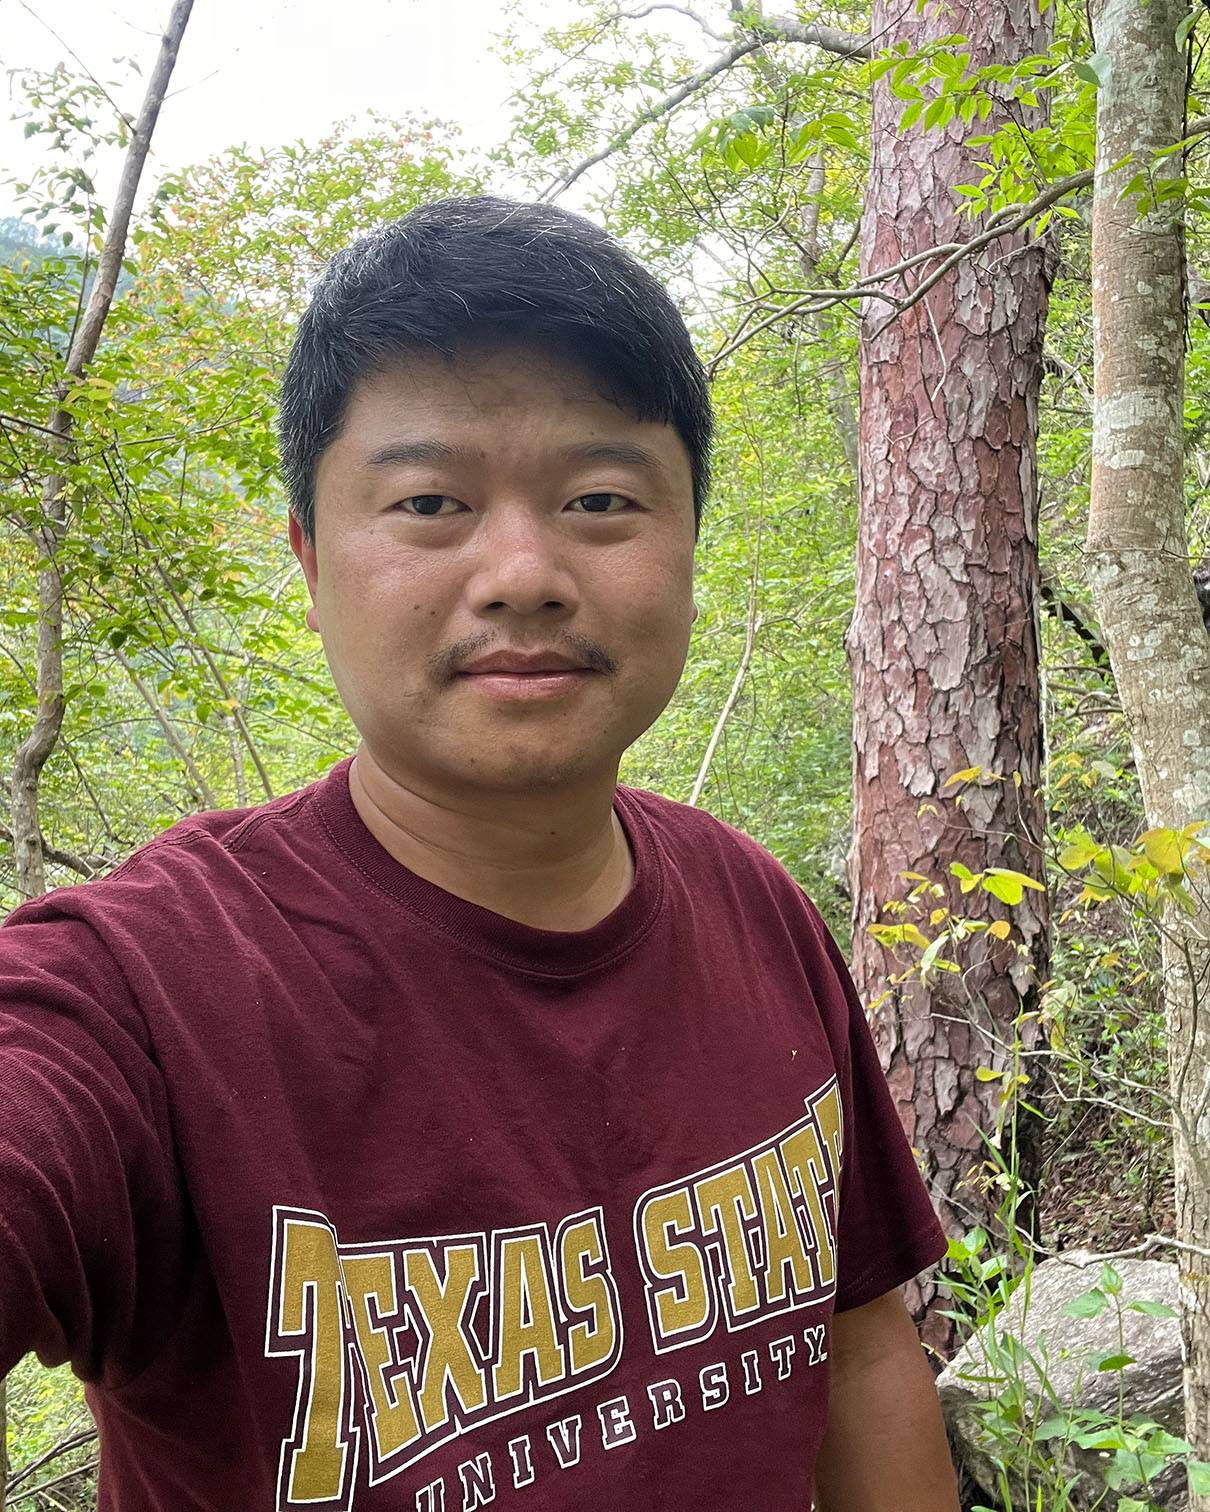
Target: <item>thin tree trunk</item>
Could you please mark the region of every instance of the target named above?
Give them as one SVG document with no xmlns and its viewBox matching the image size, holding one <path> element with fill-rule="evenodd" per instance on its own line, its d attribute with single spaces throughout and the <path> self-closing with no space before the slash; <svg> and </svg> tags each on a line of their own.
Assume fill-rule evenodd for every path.
<svg viewBox="0 0 1210 1512">
<path fill-rule="evenodd" d="M 1002 1084 L 977 1080 L 978 1066 L 1005 1067 L 1018 1014 L 1031 1007 L 1048 962 L 1047 895 L 1030 890 L 1011 914 L 980 890 L 961 897 L 947 872 L 955 860 L 977 873 L 994 864 L 1041 878 L 1043 812 L 1039 786 L 1042 752 L 1039 677 L 1036 433 L 1050 269 L 1047 248 L 1017 232 L 961 261 L 904 314 L 888 323 L 885 304 L 869 299 L 862 317 L 860 510 L 855 614 L 847 638 L 854 692 L 854 841 L 850 859 L 854 912 L 853 973 L 872 1014 L 881 1056 L 902 1120 L 950 1231 L 986 1220 L 997 1204 L 970 1179 L 987 1157 L 983 1138 L 997 1126 Z M 899 103 L 883 80 L 874 91 L 870 182 L 862 231 L 862 274 L 871 275 L 936 245 L 971 240 L 981 229 L 962 214 L 952 186 L 982 177 L 963 139 L 974 130 L 955 118 L 943 131 L 898 130 Z M 885 47 L 959 32 L 969 40 L 973 66 L 1047 52 L 1052 9 L 1040 16 L 1036 0 L 955 0 L 927 8 L 875 0 L 871 31 Z M 868 932 L 886 904 L 907 895 L 906 871 L 949 884 L 946 902 L 961 917 L 1010 918 L 1014 937 L 1005 943 L 983 933 L 963 947 L 963 972 L 895 983 L 903 968 Z M 931 1285 L 910 1290 L 926 1342 L 944 1350 L 953 1336 Z M 973 766 L 1006 780 L 970 785 L 959 810 L 943 787 L 949 775 Z M 899 278 L 891 291 L 906 294 L 932 270 L 927 260 Z"/>
<path fill-rule="evenodd" d="M 1179 197 L 1142 204 L 1121 189 L 1138 174 L 1154 186 L 1183 174 L 1181 155 L 1154 156 L 1184 136 L 1185 66 L 1174 37 L 1186 8 L 1183 0 L 1093 0 L 1094 39 L 1104 62 L 1099 98 L 1093 217 L 1094 426 L 1091 505 L 1086 553 L 1088 577 L 1132 738 L 1148 827 L 1177 829 L 1210 816 L 1210 646 L 1191 576 L 1183 484 L 1183 364 L 1185 329 L 1183 206 Z M 1163 946 L 1164 988 L 1175 1127 L 1176 1222 L 1183 1296 L 1186 1434 L 1199 1458 L 1210 1461 L 1210 1263 L 1203 1256 L 1210 1247 L 1210 1015 L 1204 989 L 1210 967 L 1210 904 L 1204 878 L 1192 917 L 1170 908 Z M 1190 1495 L 1191 1512 L 1210 1512 L 1210 1496 Z"/>
<path fill-rule="evenodd" d="M 33 728 L 15 752 L 11 794 L 11 821 L 18 892 L 26 900 L 45 892 L 45 862 L 39 811 L 40 775 L 59 738 L 64 712 L 62 647 L 63 588 L 58 556 L 67 531 L 67 498 L 62 467 L 72 451 L 72 419 L 63 404 L 70 382 L 82 376 L 96 351 L 120 273 L 137 190 L 193 0 L 175 0 L 141 109 L 132 131 L 90 298 L 73 340 L 49 421 L 50 470 L 42 486 L 38 545 L 46 565 L 39 573 L 39 625 L 36 672 L 36 713 Z M 0 1512 L 6 1501 L 7 1465 L 4 1433 L 0 1432 Z M 5 1418 L 3 1385 L 0 1381 L 0 1428 Z"/>
<path fill-rule="evenodd" d="M 62 654 L 63 601 L 58 554 L 67 530 L 65 480 L 62 473 L 53 469 L 43 483 L 39 545 L 47 565 L 39 574 L 39 630 L 37 660 L 37 710 L 34 727 L 15 753 L 12 789 L 12 822 L 18 891 L 23 898 L 37 897 L 46 889 L 38 803 L 40 774 L 58 739 L 64 712 Z M 131 138 L 91 294 L 65 365 L 65 382 L 60 386 L 49 422 L 52 469 L 70 454 L 72 431 L 71 413 L 63 407 L 68 381 L 81 377 L 94 356 L 113 297 L 124 256 L 134 201 L 156 123 L 192 6 L 192 0 L 176 0 Z"/>
</svg>

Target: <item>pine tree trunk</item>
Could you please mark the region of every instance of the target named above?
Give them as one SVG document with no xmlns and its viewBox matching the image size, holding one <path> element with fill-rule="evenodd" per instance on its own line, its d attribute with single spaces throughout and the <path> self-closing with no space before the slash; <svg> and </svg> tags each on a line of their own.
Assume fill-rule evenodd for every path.
<svg viewBox="0 0 1210 1512">
<path fill-rule="evenodd" d="M 1184 135 L 1185 67 L 1174 36 L 1186 9 L 1184 0 L 1093 0 L 1094 39 L 1102 58 L 1093 212 L 1094 438 L 1087 571 L 1135 752 L 1148 827 L 1177 829 L 1210 817 L 1210 645 L 1191 578 L 1183 482 L 1183 360 L 1185 340 L 1183 206 L 1180 197 L 1142 201 L 1121 189 L 1139 174 L 1154 187 L 1183 174 L 1181 154 L 1153 155 Z M 1210 968 L 1210 900 L 1203 877 L 1193 917 L 1170 909 L 1163 948 L 1164 988 L 1175 1126 L 1176 1220 L 1184 1310 L 1186 1433 L 1198 1457 L 1210 1461 L 1210 1163 L 1210 1007 L 1204 990 Z M 1210 1512 L 1210 1496 L 1191 1495 L 1190 1512 Z"/>
<path fill-rule="evenodd" d="M 883 301 L 867 300 L 862 320 L 860 509 L 855 613 L 848 636 L 854 699 L 853 964 L 903 1122 L 948 1228 L 955 1233 L 987 1218 L 997 1201 L 977 1183 L 987 1153 L 982 1136 L 996 1129 L 1003 1083 L 976 1079 L 978 1066 L 1006 1067 L 1018 1014 L 1032 1006 L 1049 957 L 1047 895 L 1031 890 L 1012 911 L 979 889 L 962 897 L 948 869 L 956 860 L 977 874 L 990 864 L 1041 877 L 1043 815 L 1039 787 L 1042 747 L 1039 680 L 1036 430 L 1050 270 L 1047 247 L 1019 235 L 999 240 L 961 263 L 923 298 L 894 319 Z M 874 91 L 870 180 L 862 232 L 862 273 L 871 274 L 939 244 L 968 240 L 981 228 L 962 213 L 952 186 L 983 177 L 963 139 L 996 124 L 899 131 L 902 107 L 883 78 Z M 968 38 L 974 66 L 1047 51 L 1052 12 L 1005 0 L 918 7 L 876 0 L 871 29 L 883 47 L 958 33 Z M 1012 922 L 1010 941 L 979 935 L 962 947 L 963 972 L 894 984 L 902 965 L 866 931 L 913 886 L 905 871 L 942 881 L 955 916 Z M 926 1342 L 946 1349 L 953 1329 L 931 1306 L 937 1291 L 930 1285 L 910 1291 Z M 958 809 L 946 778 L 974 766 L 1005 779 L 970 784 Z M 884 288 L 904 298 L 936 264 L 926 261 Z"/>
</svg>

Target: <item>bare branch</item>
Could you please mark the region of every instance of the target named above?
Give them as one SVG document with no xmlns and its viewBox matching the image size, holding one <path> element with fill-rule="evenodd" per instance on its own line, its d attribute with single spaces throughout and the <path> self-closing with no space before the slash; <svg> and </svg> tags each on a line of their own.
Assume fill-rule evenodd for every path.
<svg viewBox="0 0 1210 1512">
<path fill-rule="evenodd" d="M 178 610 L 189 629 L 211 675 L 220 691 L 260 778 L 266 796 L 271 799 L 274 795 L 269 775 L 243 715 L 239 700 L 234 698 L 226 679 L 200 633 L 193 617 L 162 565 L 156 563 L 156 569 L 163 579 Z"/>
<path fill-rule="evenodd" d="M 770 314 L 764 320 L 734 336 L 705 364 L 712 378 L 723 361 L 759 333 L 789 316 L 814 314 L 836 304 L 872 297 L 881 298 L 893 308 L 880 330 L 924 298 L 931 289 L 959 263 L 1001 237 L 1016 232 L 1060 200 L 1092 185 L 1094 176 L 1090 169 L 1058 179 L 1026 204 L 1006 207 L 991 217 L 982 232 L 965 242 L 944 243 L 914 254 L 896 264 L 861 277 L 847 289 L 807 291 L 807 295 Z M 914 288 L 899 298 L 881 291 L 877 287 L 909 270 L 940 258 L 941 263 Z M 1210 116 L 1191 122 L 1185 136 L 1190 138 L 1210 132 Z"/>
<path fill-rule="evenodd" d="M 1115 1260 L 1143 1257 L 1157 1250 L 1170 1249 L 1180 1253 L 1193 1255 L 1210 1260 L 1210 1249 L 1185 1242 L 1173 1237 L 1154 1232 L 1134 1246 L 1109 1253 L 1090 1255 L 1086 1258 L 1078 1258 L 1069 1251 L 1051 1252 L 1049 1258 L 1080 1268 Z"/>
<path fill-rule="evenodd" d="M 87 308 L 66 364 L 67 373 L 77 377 L 94 355 L 113 296 L 125 251 L 128 231 L 136 193 L 150 147 L 151 139 L 175 64 L 179 47 L 192 7 L 193 0 L 176 0 L 161 42 L 160 50 L 129 145 Z"/>
<path fill-rule="evenodd" d="M 770 16 L 762 19 L 760 29 L 762 43 L 784 41 L 813 46 L 847 60 L 856 59 L 869 59 L 872 55 L 871 40 L 867 34 L 848 33 L 838 28 L 813 23 L 806 24 L 787 18 Z"/>
<path fill-rule="evenodd" d="M 44 1453 L 13 1472 L 10 1482 L 11 1489 L 15 1490 L 38 1470 L 56 1458 L 96 1439 L 97 1431 L 93 1424 L 68 1435 Z"/>
<path fill-rule="evenodd" d="M 901 303 L 892 296 L 872 287 L 866 287 L 859 283 L 853 287 L 841 290 L 809 290 L 805 296 L 774 312 L 760 322 L 733 338 L 705 364 L 708 375 L 713 378 L 723 361 L 765 329 L 792 315 L 810 315 L 819 313 L 840 303 L 861 298 L 880 298 L 893 305 L 897 314 Z"/>
<path fill-rule="evenodd" d="M 88 881 L 108 870 L 115 864 L 113 860 L 102 857 L 87 857 L 49 845 L 43 840 L 43 854 L 45 859 L 73 871 Z M 14 836 L 9 828 L 0 823 L 0 841 L 11 844 Z"/>
<path fill-rule="evenodd" d="M 718 42 L 726 42 L 726 36 L 715 31 L 702 16 L 688 7 L 673 3 L 669 0 L 658 0 L 635 11 L 619 11 L 614 19 L 638 20 L 646 17 L 654 12 L 663 10 L 679 13 L 694 21 L 704 32 Z"/>
<path fill-rule="evenodd" d="M 699 803 L 720 739 L 737 702 L 750 665 L 756 638 L 761 627 L 761 617 L 758 613 L 748 619 L 744 649 L 727 697 L 717 719 L 701 762 L 687 805 L 694 808 Z"/>
<path fill-rule="evenodd" d="M 791 42 L 817 46 L 841 57 L 857 59 L 870 57 L 869 36 L 846 33 L 836 28 L 801 23 L 783 18 L 768 18 L 761 21 L 759 28 L 733 43 L 722 53 L 658 101 L 641 112 L 606 144 L 548 185 L 540 198 L 553 202 L 587 171 L 626 146 L 641 129 L 671 113 L 676 107 L 742 58 L 769 44 Z"/>
<path fill-rule="evenodd" d="M 35 1496 L 47 1496 L 51 1488 L 62 1484 L 79 1476 L 90 1473 L 99 1467 L 99 1459 L 95 1459 L 73 1468 L 50 1480 L 18 1492 L 12 1499 L 12 1505 Z"/>
<path fill-rule="evenodd" d="M 215 796 L 155 694 L 121 650 L 115 648 L 114 654 L 126 672 L 158 724 L 165 739 L 184 767 L 195 789 L 208 809 L 215 809 L 219 807 Z"/>
<path fill-rule="evenodd" d="M 1108 653 L 1097 635 L 1089 627 L 1083 616 L 1066 601 L 1050 579 L 1043 573 L 1040 584 L 1042 602 L 1052 615 L 1071 626 L 1077 636 L 1087 645 L 1095 663 L 1095 669 L 1112 684 L 1113 680 Z"/>
</svg>

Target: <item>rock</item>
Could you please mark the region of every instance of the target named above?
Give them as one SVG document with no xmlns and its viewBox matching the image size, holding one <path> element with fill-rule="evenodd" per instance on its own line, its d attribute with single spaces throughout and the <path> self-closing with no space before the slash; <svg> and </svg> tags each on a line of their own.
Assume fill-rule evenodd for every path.
<svg viewBox="0 0 1210 1512">
<path fill-rule="evenodd" d="M 1062 1309 L 1100 1283 L 1101 1257 L 1085 1251 L 1074 1251 L 1035 1266 L 1027 1288 L 1022 1282 L 999 1317 L 966 1342 L 939 1378 L 938 1387 L 948 1430 L 965 1468 L 994 1502 L 998 1485 L 997 1462 L 1008 1462 L 1015 1504 L 1027 1505 L 1021 1462 L 1025 1434 L 1000 1412 L 990 1425 L 976 1404 L 998 1399 L 1010 1406 L 1014 1387 L 1035 1425 L 1065 1409 L 1090 1409 L 1117 1420 L 1120 1390 L 1122 1419 L 1137 1415 L 1155 1421 L 1177 1438 L 1183 1435 L 1181 1335 L 1178 1316 L 1156 1317 L 1130 1310 L 1129 1302 L 1161 1303 L 1178 1312 L 1180 1296 L 1176 1265 L 1143 1258 L 1112 1261 L 1123 1285 L 1096 1318 L 1070 1317 Z M 1147 1497 L 1171 1512 L 1188 1512 L 1184 1469 L 1172 1462 L 1144 1493 L 1136 1484 L 1107 1495 L 1099 1467 L 1112 1457 L 1070 1445 L 1065 1461 L 1076 1480 L 1071 1508 L 1116 1508 L 1119 1495 Z M 1119 1349 L 1136 1361 L 1121 1371 L 1099 1372 L 1089 1358 L 1101 1351 Z"/>
</svg>

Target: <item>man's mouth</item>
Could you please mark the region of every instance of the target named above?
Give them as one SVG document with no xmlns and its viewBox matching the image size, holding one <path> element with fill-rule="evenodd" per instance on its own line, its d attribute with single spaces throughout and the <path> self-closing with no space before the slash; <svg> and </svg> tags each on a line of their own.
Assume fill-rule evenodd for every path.
<svg viewBox="0 0 1210 1512">
<path fill-rule="evenodd" d="M 497 651 L 471 661 L 460 669 L 460 675 L 491 675 L 540 676 L 592 670 L 583 662 L 557 652 L 543 652 Z"/>
<path fill-rule="evenodd" d="M 566 697 L 576 692 L 590 679 L 598 675 L 594 669 L 572 657 L 555 652 L 497 651 L 470 661 L 455 675 L 457 680 L 490 697 L 507 702 L 552 700 Z"/>
</svg>

